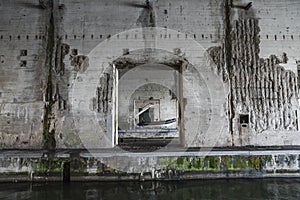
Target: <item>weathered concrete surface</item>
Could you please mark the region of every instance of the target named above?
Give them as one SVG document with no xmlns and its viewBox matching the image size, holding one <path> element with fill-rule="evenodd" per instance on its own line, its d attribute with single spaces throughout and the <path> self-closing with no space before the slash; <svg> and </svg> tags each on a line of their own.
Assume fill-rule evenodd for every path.
<svg viewBox="0 0 300 200">
<path fill-rule="evenodd" d="M 46 40 L 47 28 L 49 21 L 49 11 L 38 6 L 34 6 L 35 1 L 26 1 L 26 3 L 20 3 L 9 1 L 1 1 L 0 4 L 0 49 L 1 54 L 0 71 L 0 144 L 1 148 L 38 148 L 42 147 L 42 141 L 44 106 L 43 98 L 46 88 L 46 82 L 47 72 L 44 67 L 46 55 Z"/>
<path fill-rule="evenodd" d="M 248 11 L 239 7 L 249 2 L 242 0 L 234 0 L 230 8 L 228 1 L 204 0 L 177 1 L 162 0 L 150 2 L 151 10 L 119 1 L 65 1 L 53 0 L 36 2 L 32 0 L 23 3 L 16 1 L 0 1 L 0 73 L 0 148 L 109 148 L 117 145 L 118 109 L 115 102 L 122 102 L 120 111 L 125 115 L 126 110 L 132 109 L 132 102 L 124 104 L 128 94 L 124 95 L 120 98 L 116 94 L 116 70 L 112 65 L 120 58 L 133 58 L 137 68 L 142 64 L 164 64 L 170 57 L 174 58 L 171 68 L 181 62 L 182 92 L 174 92 L 181 89 L 174 84 L 174 80 L 161 73 L 156 82 L 164 84 L 179 97 L 179 107 L 175 109 L 181 116 L 181 127 L 180 138 L 182 146 L 191 147 L 214 146 L 241 146 L 250 145 L 263 146 L 300 145 L 298 122 L 298 74 L 296 60 L 300 60 L 299 51 L 299 6 L 296 0 L 283 1 L 256 1 Z M 144 77 L 121 87 L 139 89 L 148 81 Z M 241 124 L 240 115 L 248 116 L 249 121 L 245 127 Z M 174 108 L 168 108 L 162 110 L 173 112 Z M 160 72 L 153 70 L 153 74 Z"/>
<path fill-rule="evenodd" d="M 57 153 L 53 157 L 45 152 L 27 153 L 23 155 L 16 152 L 5 152 L 0 158 L 0 182 L 12 182 L 33 181 L 31 182 L 63 181 L 63 174 L 65 163 L 70 163 L 70 171 L 69 175 L 71 181 L 111 181 L 134 180 L 138 181 L 157 180 L 188 180 L 192 179 L 245 178 L 292 177 L 299 177 L 300 173 L 299 156 L 300 151 L 285 151 L 281 150 L 265 151 L 215 151 L 209 152 L 205 151 L 193 152 L 183 152 L 182 149 L 178 152 L 142 153 L 133 154 L 115 151 L 115 153 L 109 152 L 105 153 L 103 152 L 81 153 L 75 157 L 70 155 L 71 152 Z"/>
<path fill-rule="evenodd" d="M 263 145 L 267 139 L 271 144 L 275 138 L 277 144 L 283 145 L 293 143 L 293 141 L 288 139 L 292 134 L 297 134 L 298 129 L 297 114 L 299 107 L 297 102 L 298 98 L 298 91 L 295 71 L 285 70 L 279 63 L 286 63 L 286 57 L 278 58 L 273 55 L 266 59 L 259 59 L 259 32 L 258 20 L 252 19 L 245 20 L 239 20 L 235 21 L 230 35 L 232 39 L 230 54 L 231 58 L 230 71 L 223 67 L 225 61 L 223 52 L 227 52 L 219 48 L 209 50 L 212 57 L 218 64 L 217 72 L 226 76 L 225 81 L 229 80 L 230 90 L 230 96 L 232 115 L 231 123 L 233 124 L 232 133 L 232 143 L 239 146 L 246 145 Z M 242 127 L 240 115 L 247 115 L 249 122 Z M 270 136 L 275 131 L 281 134 L 281 139 Z"/>
</svg>

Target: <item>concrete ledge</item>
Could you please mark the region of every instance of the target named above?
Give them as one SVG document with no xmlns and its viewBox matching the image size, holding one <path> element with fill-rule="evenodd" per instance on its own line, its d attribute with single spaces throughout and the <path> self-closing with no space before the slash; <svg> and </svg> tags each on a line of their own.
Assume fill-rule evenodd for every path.
<svg viewBox="0 0 300 200">
<path fill-rule="evenodd" d="M 3 151 L 0 157 L 0 182 L 16 182 L 31 181 L 36 182 L 59 181 L 124 181 L 171 180 L 212 179 L 227 178 L 258 178 L 281 177 L 300 177 L 300 150 L 294 150 L 234 151 L 193 151 L 182 151 L 175 149 L 166 151 L 144 152 L 127 152 L 116 149 L 112 150 L 104 151 L 96 150 L 91 152 L 83 151 L 63 151 L 57 152 Z"/>
</svg>

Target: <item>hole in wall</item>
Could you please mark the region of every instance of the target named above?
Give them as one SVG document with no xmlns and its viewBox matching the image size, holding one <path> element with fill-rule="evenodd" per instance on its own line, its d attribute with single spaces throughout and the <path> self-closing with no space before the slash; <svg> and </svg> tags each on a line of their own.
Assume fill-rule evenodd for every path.
<svg viewBox="0 0 300 200">
<path fill-rule="evenodd" d="M 21 50 L 20 51 L 20 56 L 27 56 L 27 50 L 23 49 Z"/>
<path fill-rule="evenodd" d="M 249 114 L 240 114 L 239 118 L 239 122 L 242 127 L 248 127 L 249 123 Z"/>
<path fill-rule="evenodd" d="M 78 49 L 72 49 L 71 52 L 72 55 L 74 56 L 78 55 Z"/>
<path fill-rule="evenodd" d="M 26 60 L 22 60 L 20 63 L 20 67 L 26 67 L 27 63 L 27 61 Z"/>
<path fill-rule="evenodd" d="M 4 55 L 0 55 L 0 60 L 1 64 L 5 62 L 5 56 Z"/>
</svg>

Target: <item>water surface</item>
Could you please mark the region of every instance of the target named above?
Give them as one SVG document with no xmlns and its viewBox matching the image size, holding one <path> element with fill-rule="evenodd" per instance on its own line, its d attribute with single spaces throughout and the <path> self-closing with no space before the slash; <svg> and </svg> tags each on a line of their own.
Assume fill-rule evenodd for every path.
<svg viewBox="0 0 300 200">
<path fill-rule="evenodd" d="M 272 200 L 279 199 L 300 199 L 300 179 L 237 179 L 233 180 L 214 180 L 192 181 L 162 182 L 117 182 L 101 183 L 97 182 L 81 183 L 71 183 L 67 184 L 57 183 L 0 183 L 0 199 L 23 199 L 52 200 L 77 200 L 82 199 L 86 200 L 103 199 L 113 199 L 120 200 L 131 199 L 129 200 L 146 199 L 152 200 L 159 199 L 170 199 L 174 200 L 193 199 L 228 199 L 232 200 L 237 199 L 268 199 Z"/>
</svg>

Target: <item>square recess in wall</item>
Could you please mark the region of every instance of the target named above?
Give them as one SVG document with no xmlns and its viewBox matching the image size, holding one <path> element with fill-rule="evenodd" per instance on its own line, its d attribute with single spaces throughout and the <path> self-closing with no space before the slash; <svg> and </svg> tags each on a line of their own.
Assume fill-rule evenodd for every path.
<svg viewBox="0 0 300 200">
<path fill-rule="evenodd" d="M 22 60 L 20 63 L 20 67 L 26 67 L 27 63 L 27 61 L 26 60 Z"/>
<path fill-rule="evenodd" d="M 20 56 L 27 56 L 27 50 L 23 49 L 24 50 L 20 50 Z"/>
<path fill-rule="evenodd" d="M 239 117 L 239 122 L 242 127 L 247 127 L 249 124 L 249 114 L 240 114 Z"/>
</svg>

